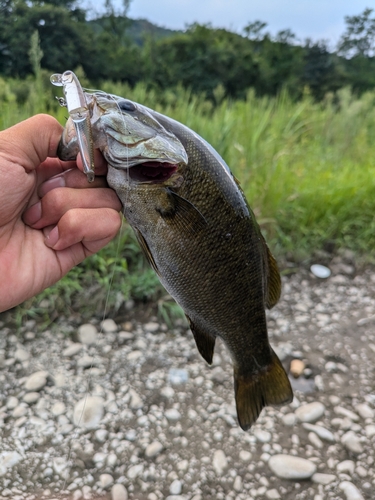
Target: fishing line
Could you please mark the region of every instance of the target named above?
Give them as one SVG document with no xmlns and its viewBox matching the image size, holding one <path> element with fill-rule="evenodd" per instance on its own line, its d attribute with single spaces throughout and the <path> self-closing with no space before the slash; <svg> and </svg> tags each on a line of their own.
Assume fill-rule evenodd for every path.
<svg viewBox="0 0 375 500">
<path fill-rule="evenodd" d="M 79 434 L 80 425 L 82 421 L 90 391 L 90 387 L 92 380 L 92 371 L 95 361 L 95 354 L 89 368 L 86 373 L 85 379 L 86 390 L 84 398 L 84 402 L 78 422 L 76 424 L 76 430 L 73 434 L 72 440 L 69 448 L 67 460 L 67 473 L 65 476 L 62 490 L 65 490 L 68 479 L 70 479 L 69 471 L 73 464 L 72 459 L 73 445 Z M 125 224 L 125 219 L 122 214 L 121 226 L 117 238 L 117 242 L 114 261 L 107 292 L 105 302 L 99 334 L 103 334 L 103 321 L 105 320 L 109 307 L 109 300 L 112 289 L 113 282 L 119 255 L 121 240 L 124 232 Z M 90 90 L 90 93 L 104 95 L 113 100 L 117 107 L 123 122 L 124 130 L 127 130 L 126 122 L 122 111 L 115 96 L 102 91 Z M 126 180 L 126 187 L 128 187 L 130 179 L 129 168 L 125 168 Z M 126 157 L 123 163 L 128 164 L 129 156 L 129 151 L 126 147 Z M 126 203 L 128 200 L 129 192 L 127 190 L 125 201 Z M 89 89 L 84 89 L 86 93 Z"/>
</svg>

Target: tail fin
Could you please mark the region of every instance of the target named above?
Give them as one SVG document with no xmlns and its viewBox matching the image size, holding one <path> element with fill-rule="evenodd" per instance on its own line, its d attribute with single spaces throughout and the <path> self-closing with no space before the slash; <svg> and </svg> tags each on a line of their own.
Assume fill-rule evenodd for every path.
<svg viewBox="0 0 375 500">
<path fill-rule="evenodd" d="M 256 373 L 244 376 L 235 370 L 234 375 L 235 395 L 238 420 L 240 425 L 243 430 L 248 430 L 256 421 L 263 407 L 270 405 L 280 405 L 290 403 L 293 399 L 293 394 L 289 379 L 280 361 L 272 349 L 272 359 L 270 364 Z"/>
</svg>

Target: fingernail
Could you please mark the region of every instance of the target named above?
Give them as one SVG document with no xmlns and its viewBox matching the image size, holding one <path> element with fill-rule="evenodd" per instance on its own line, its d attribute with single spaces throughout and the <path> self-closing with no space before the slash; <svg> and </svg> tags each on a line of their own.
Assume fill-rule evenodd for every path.
<svg viewBox="0 0 375 500">
<path fill-rule="evenodd" d="M 25 213 L 25 222 L 27 222 L 27 224 L 32 225 L 36 224 L 41 218 L 42 214 L 42 206 L 40 201 L 29 208 Z"/>
<path fill-rule="evenodd" d="M 66 186 L 65 179 L 63 176 L 57 176 L 48 180 L 41 185 L 39 189 L 39 196 L 43 197 L 44 195 L 55 188 L 64 187 Z"/>
<path fill-rule="evenodd" d="M 45 238 L 45 243 L 48 247 L 53 248 L 54 244 L 55 245 L 59 239 L 59 233 L 58 228 L 56 225 Z"/>
</svg>

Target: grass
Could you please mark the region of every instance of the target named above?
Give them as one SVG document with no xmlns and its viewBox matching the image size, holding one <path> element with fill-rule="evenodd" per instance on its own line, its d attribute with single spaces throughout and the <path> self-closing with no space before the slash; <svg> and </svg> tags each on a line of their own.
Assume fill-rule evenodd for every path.
<svg viewBox="0 0 375 500">
<path fill-rule="evenodd" d="M 232 102 L 222 98 L 219 88 L 217 94 L 219 103 L 215 107 L 201 97 L 179 88 L 163 93 L 139 85 L 133 89 L 113 82 L 104 82 L 101 89 L 142 103 L 182 122 L 204 137 L 223 157 L 239 180 L 272 249 L 279 259 L 299 262 L 310 259 L 322 249 L 337 252 L 348 249 L 354 252 L 357 258 L 367 262 L 372 261 L 375 244 L 375 121 L 374 107 L 375 91 L 357 98 L 347 88 L 329 96 L 321 103 L 314 102 L 307 91 L 299 102 L 295 102 L 284 92 L 276 98 L 259 98 L 250 90 L 245 100 Z M 107 248 L 78 267 L 57 285 L 37 298 L 27 315 L 38 314 L 41 304 L 51 301 L 51 308 L 56 308 L 56 302 L 63 301 L 75 308 L 73 296 L 84 296 L 87 303 L 94 302 L 103 306 L 113 269 L 115 270 L 109 307 L 114 308 L 129 297 L 143 300 L 160 297 L 161 292 L 155 277 L 141 256 L 131 231 L 127 227 L 119 241 L 113 242 Z M 49 83 L 49 75 L 42 71 L 37 80 L 0 80 L 0 130 L 39 112 L 50 112 L 63 123 L 67 113 L 53 97 L 60 92 Z M 117 257 L 117 248 L 122 249 Z"/>
</svg>

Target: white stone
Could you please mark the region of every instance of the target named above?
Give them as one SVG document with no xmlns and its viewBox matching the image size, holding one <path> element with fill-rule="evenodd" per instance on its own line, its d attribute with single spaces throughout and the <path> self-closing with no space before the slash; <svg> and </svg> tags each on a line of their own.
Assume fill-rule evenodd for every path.
<svg viewBox="0 0 375 500">
<path fill-rule="evenodd" d="M 221 476 L 228 466 L 228 462 L 225 453 L 221 450 L 215 450 L 214 454 L 213 455 L 213 462 L 212 460 L 213 467 L 215 471 L 218 476 Z"/>
<path fill-rule="evenodd" d="M 272 436 L 270 432 L 260 429 L 255 429 L 254 431 L 254 435 L 259 442 L 263 443 L 267 443 L 271 441 Z"/>
<path fill-rule="evenodd" d="M 320 449 L 323 447 L 323 444 L 319 437 L 314 432 L 310 432 L 308 435 L 308 438 L 310 442 L 315 448 Z"/>
<path fill-rule="evenodd" d="M 163 446 L 160 442 L 156 441 L 154 441 L 148 445 L 145 451 L 145 456 L 148 458 L 152 458 L 156 456 L 163 450 Z"/>
<path fill-rule="evenodd" d="M 124 485 L 120 484 L 116 484 L 112 487 L 111 492 L 111 500 L 128 500 L 128 494 L 126 489 Z"/>
<path fill-rule="evenodd" d="M 37 392 L 27 392 L 23 397 L 23 401 L 27 403 L 27 404 L 31 404 L 35 403 L 39 400 L 40 396 L 41 395 Z"/>
<path fill-rule="evenodd" d="M 295 425 L 297 419 L 295 414 L 293 413 L 289 413 L 282 416 L 282 420 L 283 424 L 290 427 L 294 425 Z"/>
<path fill-rule="evenodd" d="M 64 479 L 67 479 L 69 475 L 69 463 L 66 457 L 55 457 L 52 464 L 55 472 L 57 474 Z"/>
<path fill-rule="evenodd" d="M 51 413 L 55 416 L 63 415 L 65 413 L 66 409 L 66 407 L 64 403 L 62 402 L 57 402 L 52 406 L 51 411 Z"/>
<path fill-rule="evenodd" d="M 22 417 L 27 414 L 27 409 L 25 406 L 21 405 L 19 405 L 13 410 L 12 415 L 13 418 L 18 418 Z"/>
<path fill-rule="evenodd" d="M 243 489 L 243 484 L 241 476 L 237 475 L 235 478 L 233 485 L 233 488 L 236 492 L 241 493 Z"/>
<path fill-rule="evenodd" d="M 90 324 L 84 324 L 79 327 L 78 331 L 78 335 L 79 339 L 82 344 L 89 345 L 96 344 L 97 340 L 97 329 L 94 325 Z"/>
<path fill-rule="evenodd" d="M 318 277 L 319 278 L 324 279 L 328 278 L 331 274 L 331 272 L 329 268 L 325 266 L 318 264 L 313 264 L 312 266 L 311 264 L 310 270 L 314 276 Z"/>
<path fill-rule="evenodd" d="M 6 408 L 10 410 L 14 410 L 17 406 L 19 402 L 19 401 L 16 397 L 12 396 L 8 398 L 6 402 Z"/>
<path fill-rule="evenodd" d="M 182 484 L 180 480 L 177 479 L 173 481 L 170 486 L 169 491 L 171 494 L 172 495 L 179 495 L 182 491 Z"/>
<path fill-rule="evenodd" d="M 181 414 L 180 413 L 177 409 L 173 408 L 169 409 L 167 409 L 164 414 L 165 414 L 165 417 L 170 421 L 176 421 L 180 419 L 181 418 Z"/>
<path fill-rule="evenodd" d="M 95 437 L 96 441 L 100 442 L 101 443 L 105 442 L 108 436 L 108 431 L 105 429 L 98 429 L 95 433 Z"/>
<path fill-rule="evenodd" d="M 363 447 L 358 436 L 352 431 L 349 431 L 346 433 L 341 437 L 341 441 L 344 446 L 350 451 L 358 454 L 363 452 Z"/>
<path fill-rule="evenodd" d="M 358 476 L 363 477 L 361 478 L 367 477 L 368 473 L 366 469 L 362 466 L 360 464 L 355 470 L 358 475 Z"/>
<path fill-rule="evenodd" d="M 100 485 L 102 489 L 105 489 L 112 485 L 114 481 L 113 477 L 109 474 L 105 473 L 106 474 L 101 474 L 99 480 L 100 478 Z"/>
<path fill-rule="evenodd" d="M 334 408 L 335 413 L 342 416 L 346 417 L 355 422 L 358 421 L 359 421 L 359 416 L 350 410 L 348 410 L 345 408 L 339 406 Z"/>
<path fill-rule="evenodd" d="M 47 382 L 48 372 L 44 371 L 39 371 L 34 373 L 28 377 L 25 383 L 25 387 L 26 391 L 31 392 L 35 392 L 39 391 L 45 386 Z"/>
<path fill-rule="evenodd" d="M 239 453 L 239 457 L 242 461 L 247 462 L 249 462 L 251 460 L 252 456 L 251 452 L 245 450 L 241 450 Z"/>
<path fill-rule="evenodd" d="M 373 437 L 375 434 L 375 425 L 370 424 L 370 425 L 365 426 L 365 428 L 366 436 L 369 438 Z"/>
<path fill-rule="evenodd" d="M 75 425 L 88 429 L 96 429 L 99 425 L 104 413 L 104 402 L 101 397 L 93 396 L 89 396 L 82 399 L 75 405 L 74 410 L 73 420 Z"/>
<path fill-rule="evenodd" d="M 107 318 L 101 322 L 101 329 L 102 329 L 104 333 L 108 333 L 117 332 L 118 328 L 116 323 L 115 323 L 113 319 Z"/>
<path fill-rule="evenodd" d="M 63 350 L 62 355 L 65 357 L 71 357 L 75 355 L 82 350 L 83 346 L 81 343 L 72 343 L 72 344 L 67 347 L 67 348 Z"/>
<path fill-rule="evenodd" d="M 340 483 L 339 487 L 344 493 L 346 497 L 346 500 L 364 500 L 364 498 L 360 492 L 354 484 L 348 481 L 344 481 Z"/>
<path fill-rule="evenodd" d="M 160 326 L 158 323 L 154 322 L 149 322 L 144 325 L 145 332 L 146 331 L 150 333 L 154 333 L 158 331 L 160 327 Z"/>
<path fill-rule="evenodd" d="M 352 475 L 354 473 L 355 465 L 354 461 L 350 460 L 346 460 L 337 464 L 336 468 L 339 473 L 347 473 L 350 475 Z"/>
<path fill-rule="evenodd" d="M 16 351 L 14 355 L 15 359 L 21 362 L 28 361 L 26 360 L 30 359 L 30 355 L 27 351 L 20 347 L 16 350 Z"/>
<path fill-rule="evenodd" d="M 22 460 L 22 457 L 18 452 L 14 451 L 4 451 L 0 453 L 0 477 L 5 475 L 7 473 L 7 469 L 11 468 Z"/>
<path fill-rule="evenodd" d="M 374 419 L 373 418 L 375 417 L 375 413 L 373 409 L 371 408 L 366 404 L 360 404 L 355 407 L 356 410 L 363 419 L 370 418 Z"/>
<path fill-rule="evenodd" d="M 272 500 L 277 500 L 281 499 L 281 497 L 277 489 L 270 489 L 272 490 L 268 490 L 265 495 L 267 499 Z"/>
<path fill-rule="evenodd" d="M 140 396 L 132 389 L 131 388 L 129 392 L 130 396 L 130 400 L 129 407 L 133 410 L 137 410 L 142 408 L 143 406 L 143 402 Z"/>
<path fill-rule="evenodd" d="M 280 478 L 285 479 L 297 480 L 308 479 L 316 472 L 316 466 L 313 462 L 299 457 L 282 454 L 278 454 L 273 456 L 269 459 L 268 464 L 274 474 Z"/>
<path fill-rule="evenodd" d="M 316 434 L 322 439 L 329 442 L 335 442 L 335 438 L 331 431 L 330 431 L 324 427 L 307 423 L 304 423 L 303 426 L 306 430 L 310 430 Z"/>
<path fill-rule="evenodd" d="M 315 483 L 324 485 L 328 485 L 329 484 L 337 479 L 335 475 L 331 474 L 319 473 L 315 473 L 311 478 L 311 480 Z"/>
<path fill-rule="evenodd" d="M 90 368 L 96 365 L 97 365 L 97 360 L 93 357 L 91 356 L 85 355 L 80 358 L 79 358 L 77 362 L 77 366 L 81 368 Z"/>
<path fill-rule="evenodd" d="M 134 479 L 142 474 L 144 467 L 142 464 L 138 464 L 129 468 L 127 473 L 127 477 L 130 479 Z"/>
<path fill-rule="evenodd" d="M 315 422 L 320 419 L 323 415 L 325 411 L 325 407 L 322 403 L 318 402 L 314 402 L 302 405 L 294 411 L 299 421 L 304 422 L 310 423 Z"/>
</svg>

